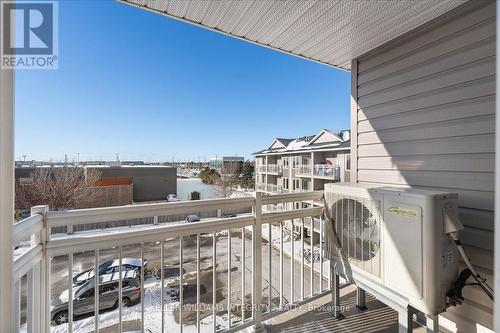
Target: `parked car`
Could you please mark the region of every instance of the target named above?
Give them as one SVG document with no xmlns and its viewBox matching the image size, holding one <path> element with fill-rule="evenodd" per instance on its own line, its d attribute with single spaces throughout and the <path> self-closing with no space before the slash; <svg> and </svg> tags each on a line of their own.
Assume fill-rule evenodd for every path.
<svg viewBox="0 0 500 333">
<path fill-rule="evenodd" d="M 177 202 L 182 201 L 175 195 L 177 194 L 168 194 L 167 197 L 167 202 Z"/>
<path fill-rule="evenodd" d="M 232 218 L 237 216 L 237 214 L 231 213 L 223 213 L 222 216 L 224 218 Z"/>
<path fill-rule="evenodd" d="M 188 223 L 195 222 L 199 222 L 201 220 L 200 217 L 194 214 L 191 214 L 187 216 L 185 220 Z"/>
<path fill-rule="evenodd" d="M 119 259 L 106 261 L 99 266 L 99 275 L 110 274 L 119 271 Z M 137 258 L 122 258 L 122 271 L 133 270 L 140 272 L 141 268 L 141 259 Z M 95 273 L 95 269 L 91 269 L 85 271 L 78 274 L 73 277 L 73 285 L 81 285 L 94 277 Z M 144 260 L 145 273 L 146 271 L 147 260 Z"/>
<path fill-rule="evenodd" d="M 119 302 L 119 272 L 105 275 L 99 277 L 99 310 L 112 309 L 118 308 Z M 92 313 L 94 312 L 95 292 L 94 279 L 92 278 L 82 285 L 74 289 L 73 306 L 73 315 L 77 316 Z M 130 270 L 122 273 L 122 306 L 130 306 L 139 301 L 141 296 L 140 279 L 137 271 Z M 68 322 L 68 289 L 58 297 L 51 300 L 51 317 L 54 323 L 58 325 Z"/>
</svg>

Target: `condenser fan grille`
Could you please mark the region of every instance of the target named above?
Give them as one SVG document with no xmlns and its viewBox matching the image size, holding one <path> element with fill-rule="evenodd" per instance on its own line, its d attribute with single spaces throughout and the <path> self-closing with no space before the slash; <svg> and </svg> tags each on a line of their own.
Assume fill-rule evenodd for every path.
<svg viewBox="0 0 500 333">
<path fill-rule="evenodd" d="M 362 198 L 343 196 L 333 194 L 331 213 L 334 227 L 343 249 L 348 258 L 350 263 L 376 276 L 380 276 L 380 254 L 381 240 L 380 236 L 381 232 L 380 215 L 377 203 L 372 200 Z"/>
</svg>

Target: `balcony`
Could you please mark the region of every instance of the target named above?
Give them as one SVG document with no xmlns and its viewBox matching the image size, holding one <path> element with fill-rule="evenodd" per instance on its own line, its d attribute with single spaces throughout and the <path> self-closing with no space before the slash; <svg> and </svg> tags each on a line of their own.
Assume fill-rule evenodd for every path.
<svg viewBox="0 0 500 333">
<path fill-rule="evenodd" d="M 267 191 L 266 184 L 264 183 L 256 183 L 255 188 L 258 191 L 266 192 Z"/>
<path fill-rule="evenodd" d="M 329 165 L 325 165 L 322 164 L 318 165 L 314 165 L 313 171 L 313 175 L 316 177 L 331 179 L 336 181 L 340 181 L 340 168 L 339 166 Z"/>
<path fill-rule="evenodd" d="M 297 168 L 296 173 L 296 175 L 300 177 L 301 176 L 311 177 L 312 173 L 312 167 L 309 165 L 301 165 Z"/>
<path fill-rule="evenodd" d="M 266 165 L 257 165 L 256 168 L 257 172 L 262 173 L 263 173 L 267 172 L 267 168 Z"/>
<path fill-rule="evenodd" d="M 168 330 L 183 328 L 187 330 L 200 329 L 214 331 L 242 329 L 251 326 L 259 327 L 260 323 L 282 313 L 285 308 L 297 305 L 327 294 L 330 287 L 322 276 L 329 276 L 323 267 L 330 267 L 323 257 L 323 241 L 316 245 L 321 254 L 316 266 L 306 265 L 284 249 L 287 242 L 284 238 L 283 226 L 286 221 L 319 219 L 323 208 L 318 207 L 289 211 L 263 212 L 263 207 L 291 202 L 320 199 L 322 192 L 273 195 L 257 194 L 253 197 L 135 205 L 63 211 L 49 211 L 47 206 L 33 207 L 31 217 L 14 224 L 15 242 L 29 241 L 15 251 L 14 270 L 17 327 L 22 331 L 96 331 L 106 328 L 114 332 L 133 330 L 159 332 L 163 326 Z M 84 297 L 74 279 L 81 271 L 98 272 L 96 277 L 88 272 L 84 287 L 99 291 L 106 280 L 117 281 L 115 309 L 103 309 L 103 303 L 110 299 L 108 294 L 101 292 Z M 115 260 L 121 263 L 128 257 L 139 258 L 141 263 L 133 292 L 137 299 L 132 303 L 130 299 L 130 270 L 119 264 L 112 273 L 97 270 L 106 260 Z M 199 222 L 188 223 L 183 221 L 184 216 L 195 213 L 203 219 Z M 263 242 L 262 233 L 281 229 L 281 233 L 271 235 L 273 242 Z M 220 211 L 238 214 L 228 218 L 218 218 Z M 308 245 L 294 241 L 296 248 L 303 252 Z M 131 226 L 128 222 L 140 220 L 145 224 Z M 75 233 L 66 234 L 68 227 Z M 57 307 L 56 299 L 64 305 Z"/>
<path fill-rule="evenodd" d="M 267 192 L 274 193 L 280 193 L 281 186 L 274 184 L 267 184 Z"/>
<path fill-rule="evenodd" d="M 256 168 L 257 172 L 262 173 L 266 173 L 275 174 L 277 175 L 282 174 L 283 170 L 283 166 L 282 165 L 272 164 L 268 164 L 266 165 L 258 165 Z"/>
<path fill-rule="evenodd" d="M 283 168 L 282 165 L 272 164 L 268 164 L 267 167 L 267 172 L 273 174 L 281 174 L 283 172 Z"/>
</svg>

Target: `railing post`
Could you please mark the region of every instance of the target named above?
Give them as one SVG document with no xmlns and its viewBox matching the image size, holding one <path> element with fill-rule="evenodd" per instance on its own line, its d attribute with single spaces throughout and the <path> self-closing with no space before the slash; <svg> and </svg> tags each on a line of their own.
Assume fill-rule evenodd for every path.
<svg viewBox="0 0 500 333">
<path fill-rule="evenodd" d="M 0 161 L 0 265 L 1 269 L 0 278 L 0 332 L 14 332 L 15 330 L 13 319 L 14 315 L 12 304 L 14 300 L 13 261 L 13 232 L 14 210 L 14 70 L 2 68 L 0 71 L 0 150 L 1 154 Z"/>
<path fill-rule="evenodd" d="M 29 298 L 27 303 L 28 311 L 28 318 L 27 316 L 28 327 L 33 327 L 30 332 L 48 332 L 50 329 L 50 296 L 49 261 L 46 250 L 46 245 L 49 235 L 47 224 L 47 214 L 49 210 L 49 206 L 43 205 L 31 207 L 31 215 L 40 214 L 44 216 L 43 223 L 43 229 L 38 233 L 31 236 L 31 246 L 39 244 L 43 245 L 42 259 L 39 263 L 35 265 L 33 269 L 28 275 L 28 297 L 32 297 L 31 302 Z"/>
<path fill-rule="evenodd" d="M 254 332 L 266 332 L 262 324 L 262 251 L 262 192 L 255 192 L 255 204 L 253 212 L 254 218 L 253 250 L 253 286 L 254 328 Z"/>
</svg>

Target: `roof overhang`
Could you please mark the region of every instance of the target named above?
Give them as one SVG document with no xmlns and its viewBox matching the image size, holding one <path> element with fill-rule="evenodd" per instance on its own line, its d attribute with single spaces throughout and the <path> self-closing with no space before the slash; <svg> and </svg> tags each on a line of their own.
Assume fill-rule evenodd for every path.
<svg viewBox="0 0 500 333">
<path fill-rule="evenodd" d="M 196 1 L 180 0 L 117 0 L 131 5 L 224 34 L 334 67 L 350 70 L 351 60 L 356 58 L 448 12 L 466 2 L 468 0 L 425 0 L 377 1 L 343 0 L 320 1 L 304 0 L 251 1 L 209 0 Z"/>
</svg>

